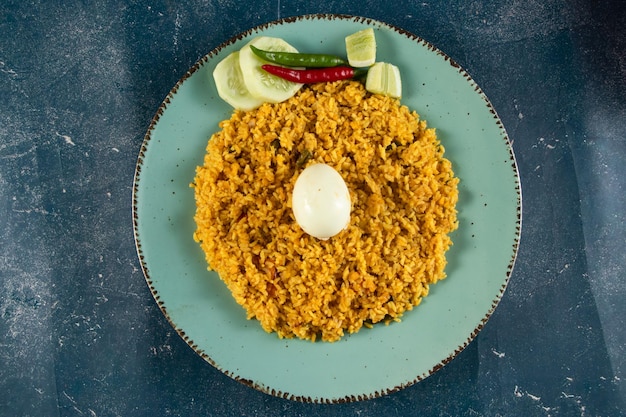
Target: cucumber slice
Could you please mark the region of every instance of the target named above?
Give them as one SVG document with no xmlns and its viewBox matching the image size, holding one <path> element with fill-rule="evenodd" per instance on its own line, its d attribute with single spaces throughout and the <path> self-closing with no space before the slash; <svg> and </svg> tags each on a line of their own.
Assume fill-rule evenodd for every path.
<svg viewBox="0 0 626 417">
<path fill-rule="evenodd" d="M 367 28 L 347 36 L 345 39 L 347 58 L 351 67 L 368 67 L 374 64 L 376 59 L 376 43 L 375 34 L 373 28 Z"/>
<path fill-rule="evenodd" d="M 235 51 L 219 62 L 213 72 L 213 76 L 219 96 L 234 108 L 246 111 L 255 109 L 265 101 L 251 95 L 244 82 L 242 71 L 241 72 L 239 61 L 240 51 Z"/>
<path fill-rule="evenodd" d="M 262 50 L 273 51 L 298 52 L 295 48 L 280 38 L 262 36 L 253 39 L 240 50 L 239 63 L 245 84 L 251 95 L 264 101 L 272 103 L 276 103 L 284 101 L 292 97 L 304 84 L 291 82 L 270 74 L 265 71 L 261 68 L 262 65 L 268 63 L 257 56 L 249 46 L 252 45 Z"/>
<path fill-rule="evenodd" d="M 401 98 L 402 94 L 402 86 L 400 73 L 398 67 L 392 64 L 380 62 L 376 62 L 373 66 L 369 68 L 365 85 L 367 91 L 378 94 L 383 94 L 395 98 Z"/>
</svg>

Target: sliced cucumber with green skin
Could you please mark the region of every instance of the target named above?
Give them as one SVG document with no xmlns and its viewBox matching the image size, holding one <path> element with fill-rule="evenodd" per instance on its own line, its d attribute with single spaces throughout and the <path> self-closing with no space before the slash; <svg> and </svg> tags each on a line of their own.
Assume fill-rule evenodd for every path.
<svg viewBox="0 0 626 417">
<path fill-rule="evenodd" d="M 369 68 L 365 84 L 366 90 L 373 93 L 386 95 L 395 98 L 401 98 L 402 94 L 402 86 L 400 72 L 398 68 L 392 64 L 382 62 L 378 62 Z"/>
<path fill-rule="evenodd" d="M 351 67 L 368 67 L 374 64 L 376 60 L 376 43 L 375 34 L 373 28 L 368 28 L 349 35 L 345 39 L 347 58 Z"/>
<path fill-rule="evenodd" d="M 240 66 L 240 51 L 235 51 L 219 62 L 213 72 L 213 76 L 219 96 L 230 105 L 236 109 L 247 111 L 252 110 L 263 104 L 264 100 L 251 95 L 244 81 L 242 72 Z"/>
<path fill-rule="evenodd" d="M 284 101 L 292 97 L 304 84 L 291 82 L 270 74 L 263 70 L 261 66 L 268 63 L 257 56 L 249 46 L 253 45 L 259 49 L 267 51 L 292 52 L 299 52 L 295 48 L 282 39 L 264 36 L 260 36 L 253 39 L 240 50 L 239 62 L 244 81 L 249 92 L 253 96 L 266 102 L 277 103 Z"/>
</svg>

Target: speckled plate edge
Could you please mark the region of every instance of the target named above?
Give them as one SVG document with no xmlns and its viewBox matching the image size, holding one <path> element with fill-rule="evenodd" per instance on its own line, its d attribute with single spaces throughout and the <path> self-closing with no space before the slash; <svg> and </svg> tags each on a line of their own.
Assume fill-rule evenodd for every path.
<svg viewBox="0 0 626 417">
<path fill-rule="evenodd" d="M 188 345 L 209 363 L 230 377 L 244 384 L 271 395 L 297 401 L 320 403 L 337 403 L 366 400 L 390 394 L 412 385 L 435 373 L 458 355 L 478 334 L 487 322 L 499 303 L 506 289 L 515 264 L 521 235 L 522 221 L 522 190 L 516 161 L 508 135 L 493 106 L 483 91 L 463 68 L 443 52 L 427 41 L 399 27 L 370 18 L 337 14 L 313 14 L 285 18 L 257 26 L 239 34 L 218 46 L 203 57 L 186 72 L 171 90 L 156 112 L 144 137 L 138 156 L 132 190 L 132 213 L 134 237 L 138 256 L 145 279 L 154 298 L 162 312 L 171 325 Z M 439 55 L 462 75 L 482 99 L 492 114 L 509 151 L 510 163 L 515 180 L 515 190 L 517 194 L 517 205 L 516 234 L 511 249 L 511 257 L 499 292 L 492 302 L 491 307 L 462 344 L 450 355 L 434 365 L 430 371 L 416 376 L 414 380 L 403 383 L 391 388 L 386 388 L 367 393 L 334 398 L 333 396 L 312 398 L 304 395 L 294 395 L 239 376 L 229 370 L 223 369 L 211 358 L 210 353 L 204 352 L 169 315 L 168 311 L 152 281 L 148 266 L 145 261 L 141 237 L 139 232 L 138 199 L 139 184 L 141 180 L 142 166 L 155 127 L 181 85 L 203 65 L 227 46 L 231 45 L 253 33 L 278 25 L 282 25 L 304 20 L 334 20 L 337 19 L 386 27 L 420 44 Z"/>
</svg>

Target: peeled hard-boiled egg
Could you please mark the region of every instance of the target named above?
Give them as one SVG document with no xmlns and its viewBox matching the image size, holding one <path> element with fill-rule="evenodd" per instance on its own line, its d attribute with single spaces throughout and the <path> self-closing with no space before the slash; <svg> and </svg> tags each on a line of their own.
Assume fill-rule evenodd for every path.
<svg viewBox="0 0 626 417">
<path fill-rule="evenodd" d="M 339 173 L 331 166 L 321 163 L 307 166 L 296 180 L 292 196 L 292 209 L 297 222 L 305 232 L 321 240 L 325 240 L 337 234 L 348 226 L 350 218 L 351 202 L 349 191 L 345 182 Z"/>
</svg>

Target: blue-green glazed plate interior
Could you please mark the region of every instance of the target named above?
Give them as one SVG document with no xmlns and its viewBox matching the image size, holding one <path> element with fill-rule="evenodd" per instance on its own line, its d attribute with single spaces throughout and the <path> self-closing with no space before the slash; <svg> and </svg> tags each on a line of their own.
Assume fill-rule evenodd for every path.
<svg viewBox="0 0 626 417">
<path fill-rule="evenodd" d="M 299 401 L 326 403 L 369 399 L 392 393 L 428 377 L 454 358 L 480 331 L 501 299 L 514 265 L 521 229 L 521 189 L 513 152 L 504 128 L 490 102 L 469 75 L 441 51 L 415 35 L 381 22 L 353 16 L 315 15 L 284 19 L 254 28 L 222 44 L 197 62 L 171 90 L 156 114 L 145 137 L 137 163 L 133 197 L 134 230 L 138 254 L 150 290 L 167 319 L 193 350 L 230 377 L 269 394 Z M 447 254 L 447 278 L 432 286 L 429 294 L 417 308 L 405 314 L 401 322 L 366 328 L 335 343 L 284 340 L 263 331 L 257 321 L 250 321 L 216 274 L 208 271 L 204 255 L 193 239 L 195 204 L 191 183 L 197 166 L 202 164 L 208 138 L 218 130 L 218 122 L 229 117 L 233 109 L 219 98 L 211 75 L 218 61 L 259 35 L 282 37 L 301 51 L 344 54 L 344 36 L 367 27 L 375 28 L 378 60 L 398 65 L 404 82 L 402 103 L 414 110 L 434 128 L 460 181 L 458 209 L 459 227 L 452 235 L 454 244 Z"/>
</svg>

